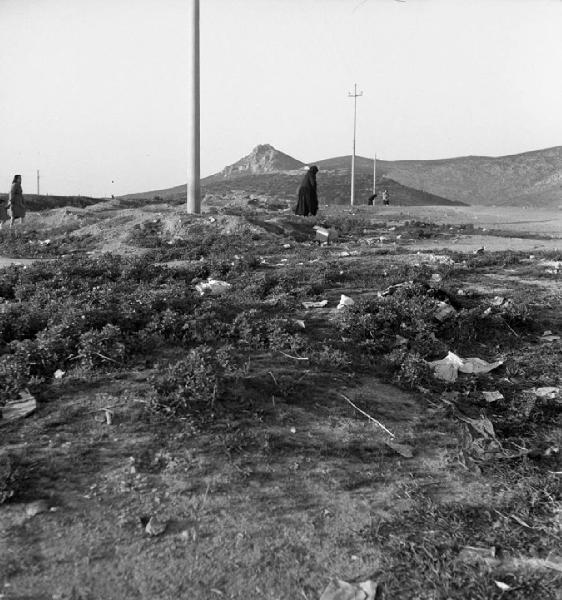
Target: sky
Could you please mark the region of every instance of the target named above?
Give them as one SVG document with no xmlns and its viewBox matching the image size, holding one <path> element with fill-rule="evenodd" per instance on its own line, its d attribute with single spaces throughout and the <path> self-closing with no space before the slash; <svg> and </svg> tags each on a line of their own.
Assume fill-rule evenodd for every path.
<svg viewBox="0 0 562 600">
<path fill-rule="evenodd" d="M 201 0 L 201 175 L 209 175 L 249 153 L 256 144 L 268 143 L 305 163 L 351 153 L 353 137 L 353 99 L 348 96 L 356 84 L 363 95 L 357 99 L 357 154 L 390 160 L 443 158 L 467 155 L 497 156 L 562 145 L 562 0 Z M 0 82 L 0 191 L 8 191 L 14 173 L 22 173 L 24 192 L 36 193 L 36 170 L 41 170 L 41 193 L 106 196 L 160 189 L 185 183 L 187 170 L 188 40 L 188 0 L 0 0 Z"/>
</svg>

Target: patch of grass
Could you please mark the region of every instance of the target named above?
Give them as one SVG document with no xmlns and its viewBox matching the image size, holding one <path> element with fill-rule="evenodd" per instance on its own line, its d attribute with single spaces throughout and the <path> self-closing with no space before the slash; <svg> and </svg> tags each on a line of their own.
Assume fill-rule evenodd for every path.
<svg viewBox="0 0 562 600">
<path fill-rule="evenodd" d="M 400 598 L 464 599 L 469 597 L 475 600 L 503 597 L 503 593 L 494 582 L 500 580 L 513 588 L 509 593 L 510 597 L 525 600 L 529 598 L 556 598 L 562 578 L 556 571 L 535 571 L 524 568 L 524 559 L 545 559 L 554 551 L 560 550 L 556 517 L 560 504 L 560 489 L 554 477 L 543 474 L 531 467 L 521 467 L 517 472 L 495 471 L 496 491 L 493 502 L 470 506 L 455 503 L 443 504 L 437 503 L 419 489 L 409 495 L 415 499 L 415 505 L 400 517 L 380 520 L 362 534 L 376 546 L 383 560 L 380 567 L 385 584 L 387 597 Z M 494 549 L 493 559 L 489 561 L 463 558 L 462 549 L 467 546 Z M 527 524 L 527 528 L 514 520 L 512 514 Z"/>
<path fill-rule="evenodd" d="M 14 452 L 0 452 L 0 505 L 15 497 L 24 487 L 27 474 L 28 468 L 23 459 L 22 455 Z"/>
</svg>

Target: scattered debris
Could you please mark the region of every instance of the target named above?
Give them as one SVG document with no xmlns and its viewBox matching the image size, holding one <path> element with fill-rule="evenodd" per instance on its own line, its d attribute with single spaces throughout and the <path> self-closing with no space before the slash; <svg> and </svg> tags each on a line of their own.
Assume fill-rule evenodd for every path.
<svg viewBox="0 0 562 600">
<path fill-rule="evenodd" d="M 328 304 L 328 300 L 324 300 L 316 302 L 308 301 L 302 302 L 302 304 L 306 309 L 315 308 L 320 308 L 324 307 Z"/>
<path fill-rule="evenodd" d="M 381 292 L 378 292 L 377 296 L 382 297 L 394 294 L 397 290 L 413 285 L 413 281 L 409 281 L 401 283 L 392 285 L 391 285 Z"/>
<path fill-rule="evenodd" d="M 539 398 L 546 399 L 555 399 L 560 393 L 560 388 L 558 387 L 549 386 L 549 387 L 532 388 L 528 390 L 524 390 L 524 394 L 525 393 L 531 394 Z"/>
<path fill-rule="evenodd" d="M 442 281 L 442 277 L 439 273 L 435 273 L 431 275 L 430 282 L 433 283 L 439 283 Z"/>
<path fill-rule="evenodd" d="M 66 372 L 60 369 L 57 369 L 54 373 L 54 378 L 57 379 L 62 379 Z"/>
<path fill-rule="evenodd" d="M 483 395 L 485 401 L 490 403 L 499 400 L 504 399 L 504 395 L 497 391 L 482 391 L 482 397 Z"/>
<path fill-rule="evenodd" d="M 290 430 L 290 431 L 292 434 L 296 434 L 296 429 L 295 427 L 291 427 Z"/>
<path fill-rule="evenodd" d="M 417 253 L 422 263 L 423 262 L 426 262 L 435 264 L 439 264 L 451 266 L 454 265 L 454 260 L 450 257 L 446 255 L 424 254 L 419 252 Z"/>
<path fill-rule="evenodd" d="M 545 267 L 547 268 L 546 272 L 552 274 L 558 274 L 562 267 L 562 261 L 550 260 L 542 260 L 538 263 L 541 267 Z"/>
<path fill-rule="evenodd" d="M 375 600 L 377 593 L 378 584 L 372 580 L 368 580 L 357 584 L 351 584 L 339 579 L 332 579 L 321 595 L 320 600 Z"/>
<path fill-rule="evenodd" d="M 152 536 L 157 536 L 163 534 L 165 531 L 167 526 L 167 522 L 159 520 L 156 516 L 152 516 L 149 520 L 145 528 L 145 532 Z"/>
<path fill-rule="evenodd" d="M 474 251 L 473 252 L 474 255 L 479 255 L 484 253 L 485 252 L 485 248 L 483 247 L 480 248 Z"/>
<path fill-rule="evenodd" d="M 477 562 L 483 562 L 490 566 L 498 565 L 501 561 L 496 556 L 496 549 L 494 546 L 488 547 L 464 546 L 457 557 L 464 562 L 472 563 Z"/>
<path fill-rule="evenodd" d="M 443 322 L 457 314 L 457 311 L 449 304 L 445 302 L 437 302 L 437 310 L 434 316 L 438 321 Z"/>
<path fill-rule="evenodd" d="M 37 407 L 37 403 L 35 397 L 27 390 L 20 392 L 20 398 L 21 399 L 7 403 L 4 407 L 0 407 L 0 424 L 4 424 L 26 416 L 34 412 Z"/>
<path fill-rule="evenodd" d="M 478 419 L 474 419 L 461 414 L 457 415 L 460 420 L 468 424 L 479 434 L 483 437 L 488 437 L 494 439 L 496 438 L 496 436 L 493 425 L 489 419 L 482 416 Z"/>
<path fill-rule="evenodd" d="M 433 361 L 428 363 L 433 369 L 436 377 L 445 381 L 452 382 L 456 381 L 459 372 L 464 373 L 471 373 L 476 374 L 483 373 L 487 373 L 502 365 L 504 361 L 500 360 L 493 363 L 489 363 L 479 358 L 468 358 L 464 359 L 449 351 L 447 355 L 444 359 Z"/>
<path fill-rule="evenodd" d="M 113 411 L 108 408 L 101 408 L 94 412 L 99 412 L 99 411 L 103 412 L 103 415 L 99 416 L 99 415 L 94 418 L 98 422 L 104 422 L 108 425 L 112 425 L 113 419 Z"/>
<path fill-rule="evenodd" d="M 500 296 L 496 296 L 491 300 L 490 304 L 493 306 L 500 306 L 505 303 L 505 298 Z"/>
<path fill-rule="evenodd" d="M 529 450 L 522 453 L 522 455 L 526 455 L 533 459 L 547 459 L 559 454 L 560 452 L 560 446 L 547 443 L 545 444 L 537 445 Z"/>
<path fill-rule="evenodd" d="M 509 591 L 514 588 L 505 583 L 500 581 L 494 580 L 494 582 L 499 589 L 503 592 Z"/>
<path fill-rule="evenodd" d="M 29 517 L 32 517 L 38 514 L 50 511 L 49 510 L 49 506 L 46 500 L 42 499 L 40 500 L 34 501 L 27 504 L 25 508 L 26 515 Z"/>
<path fill-rule="evenodd" d="M 355 405 L 347 396 L 342 393 L 338 394 L 343 397 L 350 405 L 382 429 L 387 433 L 393 438 L 396 436 L 389 430 L 379 421 Z"/>
<path fill-rule="evenodd" d="M 562 557 L 558 556 L 550 556 L 546 559 L 532 558 L 526 558 L 512 559 L 510 562 L 510 566 L 515 567 L 527 567 L 539 569 L 550 569 L 562 573 Z"/>
<path fill-rule="evenodd" d="M 296 319 L 294 321 L 296 325 L 297 325 L 301 328 L 304 329 L 306 328 L 304 320 Z"/>
<path fill-rule="evenodd" d="M 310 360 L 309 359 L 308 357 L 301 357 L 293 356 L 288 354 L 283 351 L 279 350 L 279 354 L 280 353 L 288 358 L 295 360 L 306 361 Z"/>
<path fill-rule="evenodd" d="M 316 227 L 316 235 L 315 239 L 320 242 L 328 243 L 335 240 L 339 238 L 339 233 L 337 229 L 333 228 L 329 229 L 322 227 Z"/>
<path fill-rule="evenodd" d="M 402 456 L 406 458 L 412 458 L 414 454 L 414 451 L 411 445 L 399 443 L 392 441 L 385 441 L 385 445 L 387 446 Z"/>
<path fill-rule="evenodd" d="M 229 283 L 222 281 L 213 279 L 209 279 L 205 282 L 200 283 L 195 286 L 201 295 L 209 295 L 213 296 L 220 295 L 228 291 L 232 287 Z"/>
<path fill-rule="evenodd" d="M 283 248 L 286 249 L 290 249 L 291 247 L 292 246 L 288 243 L 284 244 L 283 243 Z"/>
<path fill-rule="evenodd" d="M 395 343 L 395 347 L 406 346 L 409 342 L 410 341 L 406 338 L 402 336 L 397 334 L 395 337 L 396 339 Z"/>
<path fill-rule="evenodd" d="M 561 339 L 559 335 L 556 335 L 551 332 L 553 331 L 548 330 L 543 333 L 543 335 L 538 339 L 541 341 L 550 343 L 551 342 L 557 341 Z"/>
<path fill-rule="evenodd" d="M 339 305 L 338 303 L 337 309 L 341 309 L 345 307 L 352 306 L 355 304 L 355 301 L 351 298 L 343 294 L 342 293 L 340 300 Z"/>
</svg>

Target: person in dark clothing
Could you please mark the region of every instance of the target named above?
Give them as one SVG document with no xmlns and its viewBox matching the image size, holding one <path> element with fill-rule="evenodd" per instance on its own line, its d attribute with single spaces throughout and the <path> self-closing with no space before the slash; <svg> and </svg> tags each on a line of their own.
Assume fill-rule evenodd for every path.
<svg viewBox="0 0 562 600">
<path fill-rule="evenodd" d="M 7 210 L 11 220 L 10 223 L 10 229 L 13 229 L 15 224 L 15 220 L 18 219 L 23 223 L 26 213 L 26 204 L 23 195 L 21 184 L 21 175 L 15 175 L 13 179 L 11 189 L 9 194 Z"/>
<path fill-rule="evenodd" d="M 377 198 L 377 194 L 375 193 L 368 198 L 368 203 L 367 201 L 368 206 L 373 206 L 374 204 L 374 199 Z"/>
<path fill-rule="evenodd" d="M 298 190 L 298 201 L 295 210 L 296 215 L 308 216 L 309 214 L 313 216 L 317 215 L 318 204 L 316 174 L 318 170 L 317 166 L 313 165 L 307 172 L 304 177 Z"/>
</svg>

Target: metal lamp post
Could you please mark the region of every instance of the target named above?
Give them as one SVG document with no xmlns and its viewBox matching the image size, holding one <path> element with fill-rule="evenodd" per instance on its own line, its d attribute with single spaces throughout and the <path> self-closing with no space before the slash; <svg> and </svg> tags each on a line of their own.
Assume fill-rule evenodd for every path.
<svg viewBox="0 0 562 600">
<path fill-rule="evenodd" d="M 188 0 L 190 13 L 188 23 L 189 44 L 188 53 L 189 75 L 190 90 L 188 100 L 188 151 L 187 174 L 187 212 L 191 214 L 199 214 L 201 210 L 200 167 L 200 40 L 199 31 L 200 11 L 199 0 Z"/>
</svg>

